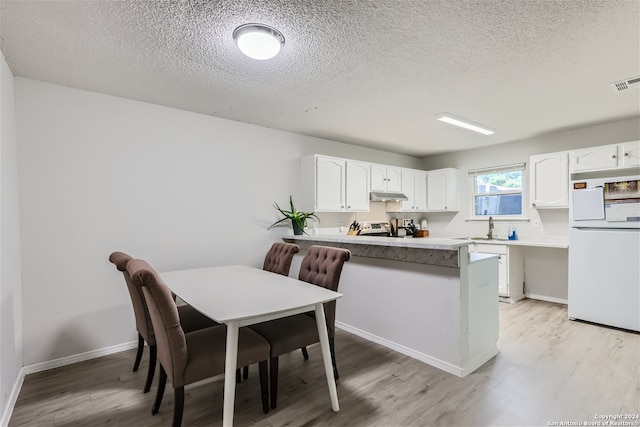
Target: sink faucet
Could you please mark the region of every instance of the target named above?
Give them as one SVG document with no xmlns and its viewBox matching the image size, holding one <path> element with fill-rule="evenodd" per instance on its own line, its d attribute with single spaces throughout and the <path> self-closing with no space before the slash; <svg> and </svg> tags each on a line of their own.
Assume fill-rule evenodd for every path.
<svg viewBox="0 0 640 427">
<path fill-rule="evenodd" d="M 489 231 L 487 235 L 487 237 L 489 240 L 493 239 L 494 222 L 492 217 L 489 217 Z"/>
</svg>

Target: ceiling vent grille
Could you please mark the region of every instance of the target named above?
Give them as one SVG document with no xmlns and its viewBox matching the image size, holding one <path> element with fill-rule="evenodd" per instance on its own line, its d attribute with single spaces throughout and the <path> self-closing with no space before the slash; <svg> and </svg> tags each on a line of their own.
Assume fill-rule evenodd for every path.
<svg viewBox="0 0 640 427">
<path fill-rule="evenodd" d="M 614 92 L 625 92 L 631 89 L 635 89 L 640 88 L 640 76 L 635 77 L 616 82 L 609 84 Z"/>
</svg>

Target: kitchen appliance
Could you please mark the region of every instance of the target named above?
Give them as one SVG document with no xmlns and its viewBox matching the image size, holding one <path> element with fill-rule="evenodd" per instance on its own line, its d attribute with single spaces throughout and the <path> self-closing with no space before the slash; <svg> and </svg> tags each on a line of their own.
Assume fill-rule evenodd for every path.
<svg viewBox="0 0 640 427">
<path fill-rule="evenodd" d="M 370 201 L 375 201 L 386 202 L 390 201 L 395 202 L 404 201 L 408 201 L 408 197 L 405 194 L 396 192 L 392 192 L 370 191 Z"/>
<path fill-rule="evenodd" d="M 413 219 L 408 219 L 396 218 L 390 220 L 390 231 L 392 236 L 396 237 L 400 237 L 413 236 L 417 230 L 414 223 Z"/>
<path fill-rule="evenodd" d="M 363 236 L 383 236 L 388 237 L 391 235 L 390 230 L 390 226 L 388 221 L 364 221 L 358 224 L 358 235 Z"/>
<path fill-rule="evenodd" d="M 571 176 L 569 218 L 570 222 L 569 251 L 568 315 L 570 319 L 577 319 L 636 331 L 640 330 L 640 174 L 625 175 L 599 173 L 577 174 Z"/>
</svg>

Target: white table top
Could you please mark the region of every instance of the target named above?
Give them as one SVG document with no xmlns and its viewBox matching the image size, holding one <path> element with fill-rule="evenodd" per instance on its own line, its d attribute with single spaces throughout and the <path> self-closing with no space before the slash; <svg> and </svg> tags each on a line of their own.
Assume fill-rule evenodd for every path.
<svg viewBox="0 0 640 427">
<path fill-rule="evenodd" d="M 241 265 L 233 265 L 160 273 L 161 278 L 175 294 L 202 313 L 220 323 L 240 321 L 244 324 L 256 323 L 251 320 L 264 321 L 266 316 L 280 317 L 278 313 L 312 310 L 315 304 L 327 302 L 340 298 L 342 294 L 292 278 L 259 269 Z"/>
</svg>

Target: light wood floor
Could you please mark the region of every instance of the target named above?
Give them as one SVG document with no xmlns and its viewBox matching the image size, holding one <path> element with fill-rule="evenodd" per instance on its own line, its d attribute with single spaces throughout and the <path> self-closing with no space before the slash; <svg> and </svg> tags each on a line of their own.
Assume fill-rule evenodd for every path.
<svg viewBox="0 0 640 427">
<path fill-rule="evenodd" d="M 299 351 L 281 358 L 278 408 L 265 415 L 261 410 L 257 369 L 253 366 L 249 380 L 238 384 L 236 393 L 235 426 L 548 426 L 555 422 L 596 422 L 595 414 L 640 414 L 640 334 L 568 320 L 566 306 L 526 299 L 514 305 L 500 304 L 500 324 L 499 355 L 465 378 L 460 378 L 342 331 L 338 331 L 336 349 L 341 376 L 337 384 L 341 411 L 332 413 L 318 345 L 309 348 L 310 359 L 304 362 Z M 141 393 L 146 373 L 147 352 L 139 372 L 131 372 L 135 352 L 132 350 L 27 376 L 8 426 L 166 426 L 171 424 L 173 394 L 169 383 L 160 413 L 153 417 L 150 413 L 156 382 L 148 394 Z M 221 426 L 223 380 L 218 378 L 186 387 L 184 426 Z"/>
</svg>

